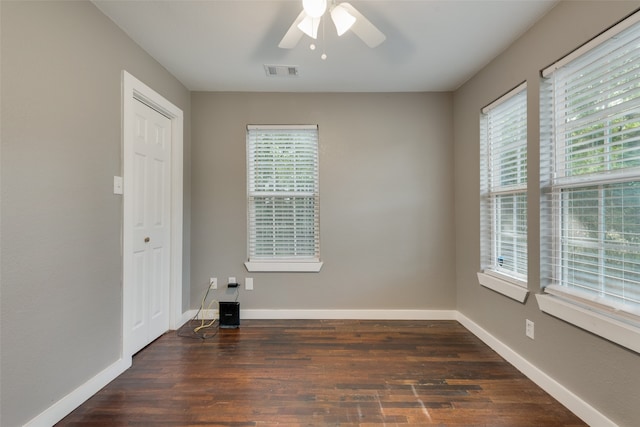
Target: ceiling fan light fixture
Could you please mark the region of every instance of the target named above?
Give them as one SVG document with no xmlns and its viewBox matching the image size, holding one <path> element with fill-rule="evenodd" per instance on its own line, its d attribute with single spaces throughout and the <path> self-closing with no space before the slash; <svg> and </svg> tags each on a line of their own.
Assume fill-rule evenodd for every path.
<svg viewBox="0 0 640 427">
<path fill-rule="evenodd" d="M 319 18 L 325 13 L 327 6 L 327 0 L 302 0 L 303 8 L 308 17 L 315 18 Z"/>
<path fill-rule="evenodd" d="M 307 15 L 297 26 L 301 31 L 313 39 L 317 39 L 319 25 L 321 18 L 313 18 Z"/>
<path fill-rule="evenodd" d="M 282 49 L 293 49 L 305 34 L 313 39 L 317 39 L 320 21 L 326 13 L 331 15 L 338 34 L 340 36 L 349 30 L 356 36 L 362 40 L 368 47 L 375 48 L 385 41 L 386 37 L 383 33 L 355 8 L 348 1 L 334 0 L 302 0 L 305 8 L 300 12 L 291 25 L 278 45 Z M 307 6 L 311 7 L 311 5 L 320 5 L 317 11 L 311 11 L 311 14 L 319 15 L 315 18 L 308 13 Z M 323 40 L 325 36 L 324 24 L 323 26 Z"/>
<path fill-rule="evenodd" d="M 337 31 L 338 36 L 343 35 L 346 31 L 350 29 L 357 19 L 352 15 L 341 5 L 336 5 L 331 11 L 331 17 L 333 21 Z"/>
</svg>

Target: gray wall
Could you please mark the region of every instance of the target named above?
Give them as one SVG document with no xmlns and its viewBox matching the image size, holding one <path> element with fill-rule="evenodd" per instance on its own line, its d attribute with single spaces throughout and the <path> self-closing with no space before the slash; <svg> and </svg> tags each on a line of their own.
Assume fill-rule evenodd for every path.
<svg viewBox="0 0 640 427">
<path fill-rule="evenodd" d="M 539 124 L 539 70 L 548 65 L 624 17 L 640 5 L 638 2 L 590 1 L 562 2 L 506 51 L 457 91 L 454 96 L 456 268 L 458 310 L 484 328 L 621 426 L 634 426 L 640 419 L 640 359 L 639 355 L 540 312 L 534 297 L 530 297 L 525 305 L 512 301 L 478 285 L 476 274 L 480 267 L 479 214 L 479 137 L 478 124 L 480 108 L 524 80 L 528 80 L 528 96 L 529 126 L 528 130 L 529 198 L 529 291 L 539 292 L 540 277 L 539 270 Z M 530 340 L 524 336 L 526 318 L 535 321 L 535 341 Z"/>
<path fill-rule="evenodd" d="M 455 309 L 453 225 L 452 94 L 342 94 L 192 93 L 192 199 L 192 302 L 201 300 L 210 276 L 217 276 L 222 285 L 230 275 L 244 283 L 244 277 L 254 277 L 255 291 L 241 291 L 241 309 Z M 319 273 L 247 273 L 243 264 L 246 259 L 246 161 L 245 134 L 246 124 L 318 123 L 320 140 L 321 257 L 325 264 Z M 228 298 L 224 290 L 218 290 L 219 299 Z"/>
<path fill-rule="evenodd" d="M 88 2 L 23 2 L 1 1 L 1 26 L 2 149 L 1 168 L 1 268 L 2 272 L 1 293 L 1 426 L 20 426 L 119 359 L 121 348 L 121 196 L 112 194 L 112 176 L 121 174 L 121 70 L 125 69 L 165 96 L 185 112 L 185 196 L 189 207 L 189 146 L 190 94 L 181 84 Z M 188 213 L 186 209 L 185 254 L 188 266 Z M 184 305 L 189 304 L 187 281 Z"/>
<path fill-rule="evenodd" d="M 112 194 L 112 175 L 121 175 L 120 108 L 120 70 L 125 68 L 185 111 L 185 307 L 196 307 L 212 275 L 223 284 L 228 276 L 255 277 L 255 290 L 240 295 L 243 309 L 457 309 L 621 425 L 631 426 L 640 416 L 638 355 L 539 312 L 533 297 L 524 306 L 478 286 L 475 274 L 479 268 L 478 109 L 526 78 L 529 82 L 530 242 L 530 290 L 537 291 L 538 275 L 538 70 L 629 13 L 639 2 L 564 2 L 454 94 L 347 94 L 191 93 L 88 2 L 22 2 L 0 1 L 2 118 L 1 129 L 1 302 L 0 311 L 1 425 L 19 425 L 30 420 L 118 359 L 121 345 L 121 198 Z M 320 273 L 247 273 L 242 263 L 246 257 L 245 125 L 249 123 L 316 123 L 320 125 L 321 229 L 323 268 Z M 524 318 L 536 321 L 536 341 L 524 337 Z M 230 297 L 220 290 L 217 297 Z"/>
</svg>

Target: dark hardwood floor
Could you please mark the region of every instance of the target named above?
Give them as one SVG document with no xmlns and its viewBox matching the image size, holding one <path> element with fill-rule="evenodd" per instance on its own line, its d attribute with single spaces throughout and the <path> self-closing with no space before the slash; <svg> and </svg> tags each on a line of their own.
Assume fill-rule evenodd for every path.
<svg viewBox="0 0 640 427">
<path fill-rule="evenodd" d="M 245 320 L 239 329 L 222 329 L 212 338 L 201 340 L 179 337 L 176 332 L 167 333 L 135 356 L 132 367 L 60 422 L 59 426 L 412 426 L 429 425 L 452 426 L 585 426 L 583 422 L 528 379 L 455 321 L 252 320 Z"/>
</svg>

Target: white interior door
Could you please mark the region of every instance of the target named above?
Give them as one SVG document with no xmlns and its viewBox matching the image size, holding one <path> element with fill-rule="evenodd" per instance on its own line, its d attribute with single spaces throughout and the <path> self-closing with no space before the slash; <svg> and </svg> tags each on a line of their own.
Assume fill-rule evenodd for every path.
<svg viewBox="0 0 640 427">
<path fill-rule="evenodd" d="M 128 155 L 133 155 L 132 188 L 132 237 L 131 254 L 124 254 L 131 257 L 132 274 L 129 299 L 131 313 L 127 317 L 129 321 L 130 354 L 134 354 L 168 330 L 170 318 L 170 293 L 171 195 L 171 120 L 138 100 L 134 100 L 133 125 L 133 152 Z"/>
</svg>

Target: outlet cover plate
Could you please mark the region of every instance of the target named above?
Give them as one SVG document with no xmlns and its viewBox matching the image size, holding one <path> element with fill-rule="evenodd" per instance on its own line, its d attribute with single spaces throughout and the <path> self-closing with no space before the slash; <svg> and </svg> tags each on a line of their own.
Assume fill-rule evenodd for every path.
<svg viewBox="0 0 640 427">
<path fill-rule="evenodd" d="M 534 339 L 534 322 L 528 319 L 526 319 L 526 327 L 525 332 L 527 337 L 531 338 L 529 339 Z"/>
</svg>

